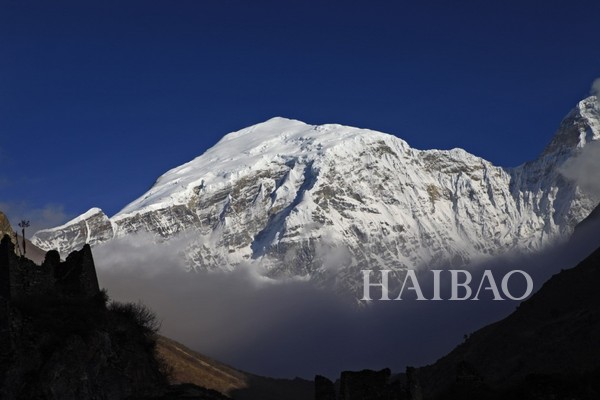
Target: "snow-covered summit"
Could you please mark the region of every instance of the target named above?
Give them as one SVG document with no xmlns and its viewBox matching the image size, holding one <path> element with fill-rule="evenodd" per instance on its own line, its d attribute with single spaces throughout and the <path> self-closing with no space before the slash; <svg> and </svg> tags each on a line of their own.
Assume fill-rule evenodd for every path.
<svg viewBox="0 0 600 400">
<path fill-rule="evenodd" d="M 279 135 L 282 131 L 291 130 L 301 130 L 309 126 L 309 125 L 301 121 L 278 116 L 265 121 L 226 135 L 217 143 L 219 144 L 244 137 L 245 139 L 250 141 L 261 140 L 268 140 L 270 136 L 274 136 Z"/>
<path fill-rule="evenodd" d="M 200 156 L 189 162 L 171 170 L 160 177 L 150 191 L 121 210 L 114 218 L 118 219 L 125 215 L 145 209 L 156 209 L 171 204 L 185 204 L 194 194 L 195 188 L 201 187 L 204 191 L 225 186 L 233 181 L 261 169 L 268 169 L 271 163 L 283 163 L 295 159 L 305 162 L 312 160 L 329 152 L 348 152 L 379 140 L 390 140 L 406 144 L 399 139 L 379 132 L 333 124 L 314 126 L 300 121 L 279 117 L 275 117 L 264 122 L 226 135 L 213 147 Z"/>
</svg>

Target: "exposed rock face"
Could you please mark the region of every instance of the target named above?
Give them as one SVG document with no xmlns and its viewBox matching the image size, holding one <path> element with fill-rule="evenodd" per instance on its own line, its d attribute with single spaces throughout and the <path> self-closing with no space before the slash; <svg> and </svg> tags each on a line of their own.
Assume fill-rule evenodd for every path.
<svg viewBox="0 0 600 400">
<path fill-rule="evenodd" d="M 4 236 L 8 236 L 12 242 L 16 245 L 18 236 L 12 227 L 8 218 L 4 213 L 0 211 L 0 238 L 3 238 Z M 15 251 L 18 255 L 19 251 L 15 247 Z"/>
<path fill-rule="evenodd" d="M 35 233 L 33 242 L 43 249 L 58 248 L 63 255 L 84 243 L 96 244 L 135 233 L 150 232 L 158 241 L 169 240 L 187 231 L 191 239 L 182 250 L 192 267 L 198 269 L 232 268 L 241 261 L 265 263 L 272 276 L 309 276 L 317 282 L 332 282 L 344 289 L 359 291 L 360 270 L 381 268 L 399 270 L 421 266 L 461 266 L 472 260 L 512 250 L 531 251 L 569 236 L 576 224 L 588 215 L 600 199 L 590 199 L 560 175 L 560 166 L 589 142 L 600 139 L 600 107 L 593 97 L 582 101 L 564 120 L 554 138 L 538 159 L 515 168 L 501 168 L 459 149 L 445 151 L 413 149 L 401 139 L 378 132 L 336 125 L 310 126 L 298 121 L 276 118 L 225 136 L 218 144 L 196 159 L 164 174 L 149 191 L 110 219 L 97 208 L 60 227 Z"/>
<path fill-rule="evenodd" d="M 62 233 L 58 236 L 54 235 L 52 230 L 48 231 L 44 230 L 37 232 L 32 239 L 33 243 L 37 245 L 42 244 L 42 248 L 46 250 L 50 250 L 54 249 L 58 250 L 62 257 L 65 257 L 73 251 L 80 248 L 85 244 L 93 245 L 104 242 L 114 237 L 111 223 L 107 216 L 98 208 L 93 208 L 80 216 L 59 227 L 54 228 Z M 46 247 L 49 242 L 52 242 L 52 246 Z"/>
<path fill-rule="evenodd" d="M 14 232 L 8 219 L 4 213 L 0 211 L 0 235 L 5 236 L 3 235 L 8 235 L 12 237 L 14 240 Z"/>
</svg>

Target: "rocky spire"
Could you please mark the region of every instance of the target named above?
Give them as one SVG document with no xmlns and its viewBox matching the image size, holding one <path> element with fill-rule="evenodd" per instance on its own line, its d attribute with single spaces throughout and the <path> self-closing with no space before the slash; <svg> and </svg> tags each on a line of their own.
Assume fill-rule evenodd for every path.
<svg viewBox="0 0 600 400">
<path fill-rule="evenodd" d="M 596 96 L 591 96 L 579 102 L 575 108 L 564 118 L 558 130 L 551 141 L 545 149 L 542 156 L 553 154 L 570 154 L 578 148 L 584 147 L 588 142 L 600 139 L 600 104 Z"/>
</svg>

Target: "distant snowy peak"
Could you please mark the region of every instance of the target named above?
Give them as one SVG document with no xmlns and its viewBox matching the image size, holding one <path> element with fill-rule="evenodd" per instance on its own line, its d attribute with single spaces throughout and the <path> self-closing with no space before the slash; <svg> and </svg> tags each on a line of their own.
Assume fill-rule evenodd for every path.
<svg viewBox="0 0 600 400">
<path fill-rule="evenodd" d="M 81 223 L 91 219 L 99 218 L 108 220 L 108 218 L 100 208 L 94 207 L 84 213 L 76 217 L 60 226 L 52 228 L 41 230 L 38 232 L 51 232 L 64 229 L 69 226 Z"/>
<path fill-rule="evenodd" d="M 53 228 L 38 231 L 32 238 L 32 242 L 37 245 L 41 245 L 44 250 L 57 249 L 63 257 L 70 253 L 71 251 L 80 249 L 86 243 L 93 245 L 104 242 L 113 238 L 114 234 L 112 223 L 106 214 L 99 208 L 92 208 L 86 212 L 60 226 Z"/>
<path fill-rule="evenodd" d="M 596 96 L 591 96 L 579 102 L 575 108 L 563 119 L 559 128 L 549 144 L 544 150 L 541 156 L 554 155 L 568 155 L 592 141 L 600 140 L 600 102 Z"/>
</svg>

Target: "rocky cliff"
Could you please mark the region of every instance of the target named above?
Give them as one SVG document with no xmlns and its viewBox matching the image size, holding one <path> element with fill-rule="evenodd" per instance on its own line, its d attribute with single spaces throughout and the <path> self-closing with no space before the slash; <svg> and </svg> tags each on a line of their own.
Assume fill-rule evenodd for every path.
<svg viewBox="0 0 600 400">
<path fill-rule="evenodd" d="M 2 236 L 7 235 L 14 241 L 14 231 L 7 216 L 4 213 L 0 211 L 0 233 Z"/>
</svg>

